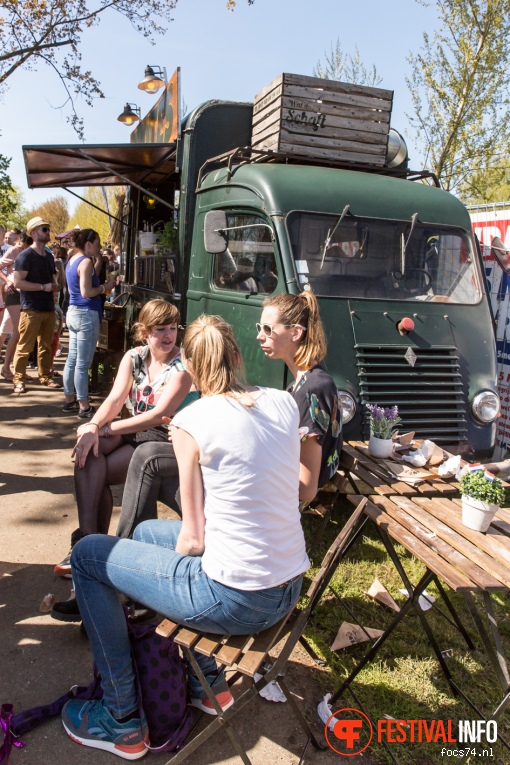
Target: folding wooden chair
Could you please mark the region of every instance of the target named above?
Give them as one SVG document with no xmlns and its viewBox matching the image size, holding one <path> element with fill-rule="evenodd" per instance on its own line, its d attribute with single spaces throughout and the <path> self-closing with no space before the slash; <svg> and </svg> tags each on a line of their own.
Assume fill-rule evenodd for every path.
<svg viewBox="0 0 510 765">
<path fill-rule="evenodd" d="M 365 504 L 366 499 L 361 502 L 328 551 L 307 593 L 308 601 L 303 609 L 297 608 L 273 627 L 254 635 L 233 636 L 203 633 L 166 620 L 159 625 L 157 632 L 165 636 L 173 635 L 176 643 L 180 646 L 202 684 L 207 695 L 217 712 L 207 727 L 186 744 L 184 748 L 169 760 L 167 765 L 178 765 L 183 762 L 218 729 L 224 727 L 244 765 L 252 764 L 231 723 L 233 717 L 255 696 L 272 681 L 277 680 L 297 721 L 307 736 L 307 741 L 300 760 L 302 764 L 309 742 L 317 749 L 324 749 L 328 746 L 315 736 L 283 679 L 284 668 L 329 582 L 344 551 L 349 545 L 351 535 Z M 233 669 L 235 674 L 228 680 L 231 686 L 242 674 L 253 681 L 228 710 L 222 711 L 211 688 L 200 669 L 191 649 L 209 657 L 213 656 L 219 664 Z M 285 641 L 277 658 L 269 656 L 270 649 L 283 640 Z M 255 673 L 263 675 L 255 682 Z"/>
<path fill-rule="evenodd" d="M 328 491 L 320 489 L 314 499 L 310 502 L 304 504 L 301 508 L 302 515 L 309 515 L 317 520 L 318 527 L 307 550 L 308 556 L 312 559 L 315 551 L 320 543 L 331 517 L 332 512 L 338 501 L 341 495 L 345 494 L 348 482 L 344 476 L 337 472 L 328 483 L 335 490 Z"/>
</svg>

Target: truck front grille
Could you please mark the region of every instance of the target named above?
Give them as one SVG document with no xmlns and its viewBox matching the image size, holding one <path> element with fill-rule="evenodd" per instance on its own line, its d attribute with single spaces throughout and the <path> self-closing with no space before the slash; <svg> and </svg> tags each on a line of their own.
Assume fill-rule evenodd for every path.
<svg viewBox="0 0 510 765">
<path fill-rule="evenodd" d="M 467 402 L 460 372 L 459 360 L 455 346 L 430 349 L 412 348 L 417 358 L 413 368 L 404 357 L 408 347 L 396 346 L 356 346 L 356 352 L 361 400 L 362 404 L 376 404 L 380 406 L 397 406 L 403 420 L 399 432 L 415 431 L 417 438 L 429 438 L 439 443 L 458 443 L 467 441 L 466 413 Z M 366 439 L 369 435 L 369 414 L 365 409 L 363 423 L 363 434 Z"/>
</svg>

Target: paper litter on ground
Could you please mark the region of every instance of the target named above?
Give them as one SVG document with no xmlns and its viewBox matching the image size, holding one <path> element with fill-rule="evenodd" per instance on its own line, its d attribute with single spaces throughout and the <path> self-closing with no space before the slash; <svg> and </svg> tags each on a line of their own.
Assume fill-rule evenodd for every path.
<svg viewBox="0 0 510 765">
<path fill-rule="evenodd" d="M 380 637 L 384 631 L 366 627 L 360 627 L 359 625 L 346 622 L 343 622 L 331 647 L 331 650 L 335 651 Z"/>
<path fill-rule="evenodd" d="M 419 604 L 422 610 L 426 611 L 430 609 L 435 601 L 435 598 L 429 594 L 425 591 L 419 596 Z M 404 588 L 399 590 L 405 597 L 409 598 L 409 594 L 407 589 Z"/>
<path fill-rule="evenodd" d="M 399 612 L 400 608 L 391 595 L 378 578 L 375 578 L 370 588 L 366 593 L 370 597 L 387 606 L 397 612 Z"/>
<path fill-rule="evenodd" d="M 335 725 L 338 721 L 336 718 L 332 717 L 333 711 L 329 702 L 331 695 L 330 693 L 326 694 L 318 705 L 317 710 L 318 715 L 321 721 L 326 725 L 327 722 L 329 730 L 333 731 Z M 331 721 L 330 719 L 329 724 L 328 721 L 331 716 Z"/>
<path fill-rule="evenodd" d="M 269 701 L 276 702 L 286 702 L 287 700 L 283 692 L 277 682 L 273 681 L 266 686 L 260 691 L 259 690 L 259 695 Z M 255 683 L 263 677 L 260 673 L 255 673 L 254 677 Z"/>
<path fill-rule="evenodd" d="M 56 601 L 55 595 L 49 592 L 43 599 L 39 607 L 39 611 L 42 613 L 47 613 L 51 612 L 53 606 Z"/>
</svg>

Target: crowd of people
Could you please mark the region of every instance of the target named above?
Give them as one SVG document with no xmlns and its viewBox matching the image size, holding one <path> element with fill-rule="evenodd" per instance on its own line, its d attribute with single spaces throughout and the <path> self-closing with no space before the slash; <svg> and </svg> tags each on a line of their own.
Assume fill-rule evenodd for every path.
<svg viewBox="0 0 510 765">
<path fill-rule="evenodd" d="M 202 315 L 187 328 L 180 348 L 177 342 L 180 317 L 176 307 L 162 299 L 149 300 L 141 309 L 132 333 L 136 345 L 122 357 L 112 390 L 96 412 L 89 403 L 87 374 L 96 341 L 104 291 L 114 288 L 114 278 L 100 284 L 98 272 L 100 244 L 97 232 L 87 228 L 74 235 L 74 248 L 67 259 L 69 353 L 64 374 L 65 411 L 75 411 L 85 422 L 79 426 L 73 453 L 78 525 L 71 538 L 71 552 L 54 568 L 57 575 L 71 577 L 76 597 L 53 605 L 52 617 L 66 621 L 82 621 L 101 677 L 103 698 L 95 701 L 70 700 L 62 712 L 63 725 L 73 741 L 135 760 L 147 753 L 148 734 L 144 711 L 140 708 L 121 595 L 144 608 L 183 624 L 213 633 L 247 635 L 269 628 L 295 607 L 308 562 L 299 511 L 336 472 L 342 443 L 341 415 L 335 383 L 321 364 L 326 354 L 326 340 L 316 298 L 311 291 L 267 297 L 252 337 L 269 359 L 283 359 L 295 380 L 287 391 L 251 385 L 244 380 L 242 358 L 231 328 L 221 317 Z M 11 270 L 5 279 L 21 295 L 19 332 L 14 359 L 14 388 L 23 388 L 31 341 L 38 339 L 39 380 L 51 388 L 50 302 L 59 291 L 55 257 L 46 251 L 50 227 L 38 218 L 26 227 L 33 244 L 10 255 Z M 194 654 L 223 711 L 234 703 L 229 686 L 213 659 Z M 192 667 L 188 667 L 189 702 L 210 715 L 217 714 Z M 124 483 L 121 515 L 115 536 L 109 533 L 113 504 L 110 486 Z M 158 499 L 173 508 L 182 519 L 171 521 L 157 518 Z M 117 418 L 127 401 L 132 417 Z"/>
<path fill-rule="evenodd" d="M 65 323 L 69 332 L 69 352 L 64 372 L 65 412 L 76 411 L 81 419 L 89 419 L 95 412 L 88 399 L 88 373 L 96 345 L 105 295 L 115 290 L 117 283 L 119 250 L 101 250 L 99 235 L 91 229 L 76 229 L 71 236 L 71 248 L 67 249 L 56 242 L 50 246 L 52 227 L 38 215 L 28 221 L 25 232 L 15 227 L 7 231 L 0 224 L 0 350 L 7 343 L 0 373 L 5 381 L 13 383 L 13 395 L 18 396 L 26 393 L 26 383 L 32 379 L 26 368 L 36 368 L 40 384 L 52 389 L 61 389 L 60 373 L 54 370 L 53 359 L 62 353 L 60 335 Z"/>
</svg>

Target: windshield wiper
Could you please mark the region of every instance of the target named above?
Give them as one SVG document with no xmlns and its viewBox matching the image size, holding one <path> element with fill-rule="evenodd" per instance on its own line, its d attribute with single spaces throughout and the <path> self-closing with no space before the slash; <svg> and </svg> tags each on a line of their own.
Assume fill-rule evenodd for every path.
<svg viewBox="0 0 510 765">
<path fill-rule="evenodd" d="M 406 241 L 404 238 L 404 234 L 401 235 L 401 273 L 403 277 L 405 273 L 405 258 L 406 250 L 408 246 L 410 240 L 418 217 L 418 211 L 412 215 L 411 222 L 411 226 L 409 234 Z"/>
<path fill-rule="evenodd" d="M 346 205 L 343 210 L 336 223 L 333 229 L 328 230 L 327 236 L 323 246 L 323 250 L 320 268 L 322 270 L 324 263 L 326 252 L 330 245 L 333 236 L 344 218 L 349 211 L 350 205 Z"/>
</svg>

